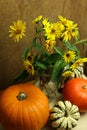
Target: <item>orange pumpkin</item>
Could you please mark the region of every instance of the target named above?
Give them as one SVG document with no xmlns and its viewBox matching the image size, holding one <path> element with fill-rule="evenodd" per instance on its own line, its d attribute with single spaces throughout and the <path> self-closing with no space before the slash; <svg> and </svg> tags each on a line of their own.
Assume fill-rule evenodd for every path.
<svg viewBox="0 0 87 130">
<path fill-rule="evenodd" d="M 63 91 L 63 96 L 65 100 L 69 100 L 70 101 L 74 104 L 78 106 L 80 112 L 87 112 L 87 80 L 82 78 L 74 78 L 70 80 L 69 80 L 64 84 Z"/>
<path fill-rule="evenodd" d="M 6 130 L 41 130 L 47 122 L 49 117 L 49 105 L 48 100 L 45 94 L 37 87 L 34 84 L 30 83 L 24 83 L 15 85 L 9 87 L 5 90 L 4 91 L 0 98 L 1 102 L 0 103 L 0 107 L 1 115 L 2 121 L 1 119 L 2 124 Z"/>
<path fill-rule="evenodd" d="M 3 91 L 4 90 L 0 90 L 0 97 L 1 95 Z M 0 113 L 0 123 L 1 121 L 1 111 Z"/>
</svg>

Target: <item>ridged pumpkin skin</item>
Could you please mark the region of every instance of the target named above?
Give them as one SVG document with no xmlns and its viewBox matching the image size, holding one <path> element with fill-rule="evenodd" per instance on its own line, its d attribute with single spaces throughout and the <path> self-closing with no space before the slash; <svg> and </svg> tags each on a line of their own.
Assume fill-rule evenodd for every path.
<svg viewBox="0 0 87 130">
<path fill-rule="evenodd" d="M 31 83 L 30 84 L 26 83 L 22 83 L 24 84 L 19 84 L 11 86 L 6 89 L 1 96 L 0 109 L 2 121 L 1 120 L 3 127 L 7 130 L 41 130 L 41 128 L 43 128 L 47 121 L 49 117 L 49 105 L 48 100 L 45 94 L 37 87 Z M 23 92 L 27 94 L 27 95 L 26 99 L 22 100 L 21 101 L 17 99 L 17 97 L 20 92 Z"/>
</svg>

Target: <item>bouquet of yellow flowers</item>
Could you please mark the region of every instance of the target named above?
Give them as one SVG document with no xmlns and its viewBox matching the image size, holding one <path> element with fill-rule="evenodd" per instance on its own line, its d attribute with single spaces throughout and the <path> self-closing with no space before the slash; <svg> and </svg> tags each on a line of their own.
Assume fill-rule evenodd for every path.
<svg viewBox="0 0 87 130">
<path fill-rule="evenodd" d="M 87 44 L 87 39 L 84 39 L 80 40 L 80 38 L 78 24 L 73 21 L 69 20 L 68 20 L 62 16 L 58 16 L 58 20 L 56 22 L 52 22 L 47 18 L 45 18 L 41 15 L 34 19 L 32 23 L 34 24 L 35 28 L 35 33 L 33 39 L 29 45 L 29 47 L 27 47 L 23 54 L 23 60 L 24 68 L 23 72 L 16 80 L 24 79 L 28 78 L 28 79 L 33 76 L 38 77 L 41 82 L 44 83 L 51 81 L 55 82 L 59 88 L 67 79 L 69 79 L 75 77 L 81 77 L 84 72 L 83 69 L 83 63 L 86 62 L 87 62 L 87 58 L 82 57 L 78 48 L 77 47 L 78 44 L 82 44 L 83 45 Z M 16 21 L 18 22 L 13 22 L 13 25 L 11 25 L 9 31 L 9 35 L 15 42 L 19 42 L 19 41 L 25 34 L 26 27 L 26 23 L 21 20 Z"/>
</svg>

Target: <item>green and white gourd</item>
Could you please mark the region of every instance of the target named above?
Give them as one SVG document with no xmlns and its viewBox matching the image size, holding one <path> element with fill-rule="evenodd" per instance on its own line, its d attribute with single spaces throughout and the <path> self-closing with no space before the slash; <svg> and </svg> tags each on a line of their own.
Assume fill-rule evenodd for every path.
<svg viewBox="0 0 87 130">
<path fill-rule="evenodd" d="M 80 118 L 80 115 L 78 107 L 75 105 L 71 104 L 71 102 L 66 100 L 67 101 L 58 101 L 56 105 L 51 109 L 50 114 L 50 120 L 52 121 L 51 126 L 52 124 L 52 127 L 56 128 L 60 128 L 68 130 L 76 126 L 77 126 L 79 118 Z"/>
<path fill-rule="evenodd" d="M 75 78 L 79 77 L 83 77 L 81 76 L 85 74 L 84 73 L 83 65 L 81 65 L 77 67 L 74 71 L 72 77 L 72 78 L 76 77 Z"/>
<path fill-rule="evenodd" d="M 80 65 L 73 70 L 73 76 L 72 74 L 71 78 L 82 77 L 83 74 L 84 76 L 84 73 L 83 64 Z M 65 66 L 64 71 L 64 72 L 68 70 L 70 70 L 70 66 L 69 65 Z"/>
</svg>

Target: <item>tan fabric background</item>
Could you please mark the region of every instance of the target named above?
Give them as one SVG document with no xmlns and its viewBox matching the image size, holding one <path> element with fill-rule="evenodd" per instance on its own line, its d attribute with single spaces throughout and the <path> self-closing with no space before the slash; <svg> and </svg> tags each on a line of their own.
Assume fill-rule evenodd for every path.
<svg viewBox="0 0 87 130">
<path fill-rule="evenodd" d="M 32 20 L 39 15 L 43 14 L 42 15 L 49 18 L 50 20 L 55 21 L 57 20 L 58 16 L 58 15 L 62 15 L 67 18 L 73 20 L 79 24 L 81 38 L 87 38 L 87 0 L 0 0 L 0 89 L 2 89 L 8 87 L 13 79 L 15 77 L 21 72 L 23 68 L 22 61 L 22 54 L 24 50 L 31 42 L 32 36 L 33 38 L 33 34 L 34 28 L 33 30 Z M 20 43 L 16 44 L 8 37 L 8 33 L 9 25 L 11 25 L 13 21 L 16 21 L 17 19 L 21 19 L 27 22 L 27 30 L 25 38 L 20 41 Z"/>
</svg>

